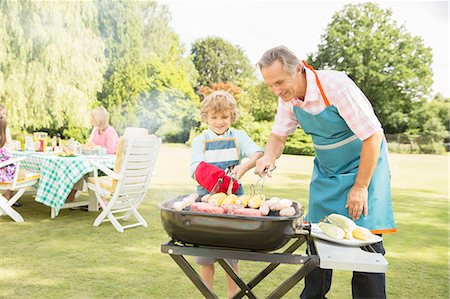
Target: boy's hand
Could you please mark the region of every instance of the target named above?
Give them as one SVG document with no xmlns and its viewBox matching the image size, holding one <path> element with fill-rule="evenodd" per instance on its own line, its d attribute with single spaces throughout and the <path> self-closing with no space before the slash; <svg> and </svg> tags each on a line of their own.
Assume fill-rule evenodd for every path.
<svg viewBox="0 0 450 299">
<path fill-rule="evenodd" d="M 194 173 L 196 179 L 199 184 L 210 192 L 211 192 L 217 182 L 219 178 L 223 178 L 223 182 L 220 186 L 216 193 L 222 192 L 226 193 L 229 185 L 231 181 L 231 178 L 225 174 L 225 171 L 218 167 L 211 164 L 205 162 L 201 162 L 197 167 Z M 239 187 L 239 182 L 235 181 L 232 188 L 232 193 L 236 193 Z"/>
<path fill-rule="evenodd" d="M 238 165 L 234 167 L 234 169 L 230 172 L 233 174 L 234 174 L 235 179 L 238 180 L 244 175 L 247 170 L 243 165 Z"/>
</svg>

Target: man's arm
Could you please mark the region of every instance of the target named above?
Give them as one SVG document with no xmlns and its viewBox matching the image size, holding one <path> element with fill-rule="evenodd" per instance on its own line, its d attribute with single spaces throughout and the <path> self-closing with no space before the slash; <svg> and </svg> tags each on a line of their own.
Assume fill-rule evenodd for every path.
<svg viewBox="0 0 450 299">
<path fill-rule="evenodd" d="M 262 175 L 267 169 L 271 169 L 275 166 L 275 162 L 281 155 L 288 137 L 289 136 L 283 136 L 271 133 L 266 144 L 264 154 L 261 158 L 256 161 L 255 173 Z"/>
<path fill-rule="evenodd" d="M 360 163 L 354 184 L 348 193 L 346 207 L 349 211 L 349 214 L 352 219 L 359 219 L 362 213 L 366 216 L 368 215 L 368 188 L 375 168 L 379 157 L 380 147 L 382 141 L 383 135 L 382 131 L 379 131 L 363 141 L 360 159 Z"/>
</svg>

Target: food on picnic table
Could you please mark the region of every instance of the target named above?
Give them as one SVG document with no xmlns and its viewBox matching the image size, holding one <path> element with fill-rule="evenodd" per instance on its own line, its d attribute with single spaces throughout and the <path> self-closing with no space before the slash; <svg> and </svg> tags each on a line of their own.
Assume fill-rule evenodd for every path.
<svg viewBox="0 0 450 299">
<path fill-rule="evenodd" d="M 75 156 L 75 152 L 73 148 L 63 147 L 62 146 L 61 151 L 55 153 L 55 155 L 57 155 L 61 157 L 71 157 Z"/>
<path fill-rule="evenodd" d="M 319 228 L 328 236 L 335 239 L 345 239 L 350 240 L 355 239 L 365 241 L 369 240 L 372 236 L 372 233 L 366 228 L 359 226 L 357 226 L 355 222 L 349 218 L 339 214 L 329 214 L 323 221 L 319 223 Z"/>
<path fill-rule="evenodd" d="M 91 150 L 94 149 L 98 148 L 98 147 L 95 143 L 91 142 L 89 142 L 83 145 L 82 146 L 83 149 Z"/>
<path fill-rule="evenodd" d="M 85 155 L 89 155 L 98 154 L 99 150 L 101 147 L 92 142 L 85 143 L 87 144 L 82 145 L 82 153 Z"/>
</svg>

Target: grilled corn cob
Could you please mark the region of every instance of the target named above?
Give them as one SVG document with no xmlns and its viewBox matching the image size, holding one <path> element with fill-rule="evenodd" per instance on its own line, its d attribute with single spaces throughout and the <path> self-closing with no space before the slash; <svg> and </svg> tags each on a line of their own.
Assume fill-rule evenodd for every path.
<svg viewBox="0 0 450 299">
<path fill-rule="evenodd" d="M 243 207 L 247 207 L 248 205 L 249 199 L 253 196 L 249 194 L 247 195 L 243 195 L 238 197 L 236 201 L 236 204 L 242 205 Z"/>
<path fill-rule="evenodd" d="M 237 196 L 235 194 L 231 194 L 229 195 L 223 199 L 223 200 L 220 205 L 229 204 L 235 204 L 237 199 Z"/>
<path fill-rule="evenodd" d="M 223 193 L 217 193 L 209 197 L 208 202 L 216 206 L 220 206 L 221 205 L 223 200 L 227 197 L 227 194 Z"/>
<path fill-rule="evenodd" d="M 265 200 L 265 198 L 264 196 L 256 195 L 249 199 L 248 206 L 249 207 L 254 209 L 258 209 Z"/>
<path fill-rule="evenodd" d="M 363 227 L 357 226 L 352 232 L 352 234 L 353 238 L 365 241 L 369 240 L 371 238 L 372 234 L 368 229 Z"/>
<path fill-rule="evenodd" d="M 320 222 L 319 224 L 319 228 L 328 236 L 335 239 L 343 239 L 345 235 L 345 233 L 343 229 L 338 226 L 334 224 L 324 222 Z"/>
<path fill-rule="evenodd" d="M 344 230 L 345 234 L 345 239 L 351 239 L 352 237 L 352 232 L 354 228 L 355 230 L 356 225 L 354 221 L 351 220 L 351 219 L 339 214 L 331 214 L 326 217 L 325 216 L 325 221 L 336 225 Z"/>
</svg>

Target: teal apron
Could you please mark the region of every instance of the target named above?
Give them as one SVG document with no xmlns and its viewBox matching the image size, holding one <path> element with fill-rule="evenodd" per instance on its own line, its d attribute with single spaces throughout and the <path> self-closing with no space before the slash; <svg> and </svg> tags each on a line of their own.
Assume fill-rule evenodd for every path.
<svg viewBox="0 0 450 299">
<path fill-rule="evenodd" d="M 354 184 L 360 160 L 362 141 L 356 137 L 339 114 L 336 107 L 329 104 L 316 73 L 312 67 L 305 65 L 313 71 L 324 101 L 327 107 L 317 115 L 313 115 L 296 106 L 293 109 L 295 115 L 304 131 L 312 136 L 316 154 L 314 161 L 314 166 L 310 186 L 308 213 L 305 220 L 317 223 L 330 213 L 337 213 L 349 217 L 349 210 L 345 207 L 348 193 Z M 381 145 L 379 158 L 368 189 L 368 216 L 362 214 L 359 220 L 355 220 L 356 224 L 367 228 L 376 233 L 396 232 L 392 208 L 390 186 L 390 172 L 386 144 L 384 137 Z"/>
<path fill-rule="evenodd" d="M 224 170 L 231 165 L 239 165 L 241 161 L 239 153 L 236 139 L 234 136 L 234 132 L 230 131 L 232 137 L 226 138 L 220 138 L 212 139 L 208 136 L 208 132 L 205 133 L 204 149 L 204 162 L 214 165 Z M 201 186 L 197 186 L 197 193 L 201 196 L 205 195 L 209 193 L 206 189 Z M 241 184 L 235 194 L 240 195 L 244 194 L 242 185 Z"/>
</svg>

